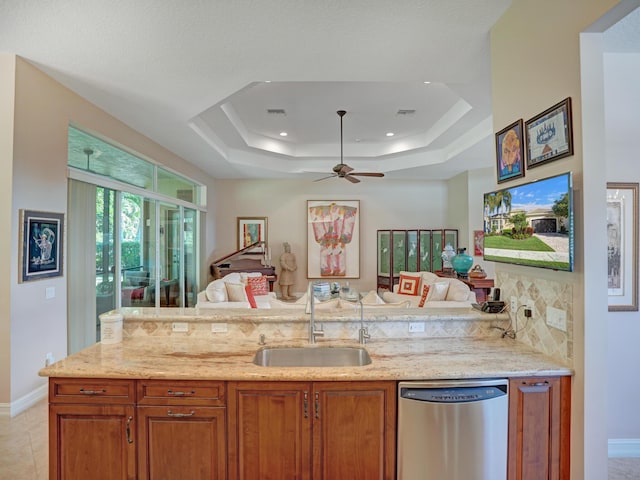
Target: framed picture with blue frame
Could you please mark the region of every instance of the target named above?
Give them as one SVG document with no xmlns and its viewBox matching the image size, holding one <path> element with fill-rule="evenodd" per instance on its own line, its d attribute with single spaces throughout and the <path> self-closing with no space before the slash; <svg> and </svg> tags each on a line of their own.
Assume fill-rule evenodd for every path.
<svg viewBox="0 0 640 480">
<path fill-rule="evenodd" d="M 523 120 L 520 119 L 509 125 L 495 134 L 496 148 L 497 174 L 497 182 L 500 183 L 525 176 L 524 175 L 524 152 L 523 129 Z"/>
<path fill-rule="evenodd" d="M 62 276 L 63 270 L 64 214 L 48 212 L 25 210 L 20 210 L 21 224 L 21 238 L 20 261 L 21 271 L 19 277 L 19 283 L 46 278 Z"/>
</svg>

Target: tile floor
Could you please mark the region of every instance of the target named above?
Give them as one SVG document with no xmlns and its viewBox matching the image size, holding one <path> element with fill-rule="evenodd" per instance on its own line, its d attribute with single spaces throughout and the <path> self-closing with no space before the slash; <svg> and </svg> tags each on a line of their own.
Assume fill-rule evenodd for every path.
<svg viewBox="0 0 640 480">
<path fill-rule="evenodd" d="M 48 480 L 48 428 L 47 405 L 46 400 L 42 400 L 32 407 L 13 418 L 0 418 L 0 480 Z M 609 480 L 640 480 L 640 458 L 611 458 L 609 462 Z"/>
</svg>

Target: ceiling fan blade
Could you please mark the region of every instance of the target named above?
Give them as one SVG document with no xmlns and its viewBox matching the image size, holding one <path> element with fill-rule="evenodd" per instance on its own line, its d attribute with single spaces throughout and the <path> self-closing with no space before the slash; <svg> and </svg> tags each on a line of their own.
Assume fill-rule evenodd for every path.
<svg viewBox="0 0 640 480">
<path fill-rule="evenodd" d="M 352 183 L 360 183 L 360 180 L 356 178 L 351 176 L 351 174 L 348 174 L 343 177 L 344 178 Z"/>
<path fill-rule="evenodd" d="M 334 172 L 338 174 L 347 174 L 352 171 L 353 171 L 353 168 L 345 164 L 337 164 L 333 169 Z"/>
<path fill-rule="evenodd" d="M 355 173 L 350 173 L 350 175 L 367 176 L 370 177 L 384 177 L 384 173 L 374 172 L 353 172 Z"/>
<path fill-rule="evenodd" d="M 316 182 L 324 180 L 331 178 L 337 177 L 339 175 L 335 174 L 333 174 L 331 175 L 314 180 L 314 182 Z"/>
</svg>

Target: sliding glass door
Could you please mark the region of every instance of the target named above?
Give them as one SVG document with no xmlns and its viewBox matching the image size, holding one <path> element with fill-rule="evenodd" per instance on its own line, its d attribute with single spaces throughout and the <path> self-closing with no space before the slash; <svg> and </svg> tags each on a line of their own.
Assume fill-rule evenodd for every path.
<svg viewBox="0 0 640 480">
<path fill-rule="evenodd" d="M 69 216 L 70 220 L 69 271 L 70 282 L 69 297 L 69 336 L 70 354 L 100 340 L 99 314 L 122 307 L 194 307 L 198 288 L 198 210 L 133 193 L 71 180 L 70 187 Z"/>
</svg>

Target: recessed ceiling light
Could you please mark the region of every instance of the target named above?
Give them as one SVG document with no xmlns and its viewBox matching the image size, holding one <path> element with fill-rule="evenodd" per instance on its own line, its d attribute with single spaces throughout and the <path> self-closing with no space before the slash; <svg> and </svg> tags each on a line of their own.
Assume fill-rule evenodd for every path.
<svg viewBox="0 0 640 480">
<path fill-rule="evenodd" d="M 425 81 L 422 83 L 426 84 L 430 84 L 431 82 L 429 81 Z"/>
<path fill-rule="evenodd" d="M 394 133 L 393 132 L 390 132 L 386 133 L 387 138 L 388 137 L 390 137 L 394 136 Z"/>
<path fill-rule="evenodd" d="M 264 83 L 271 83 L 271 81 L 269 80 L 265 80 Z"/>
<path fill-rule="evenodd" d="M 289 134 L 288 133 L 283 131 L 282 133 L 281 131 L 279 135 L 283 137 L 285 137 Z"/>
</svg>

